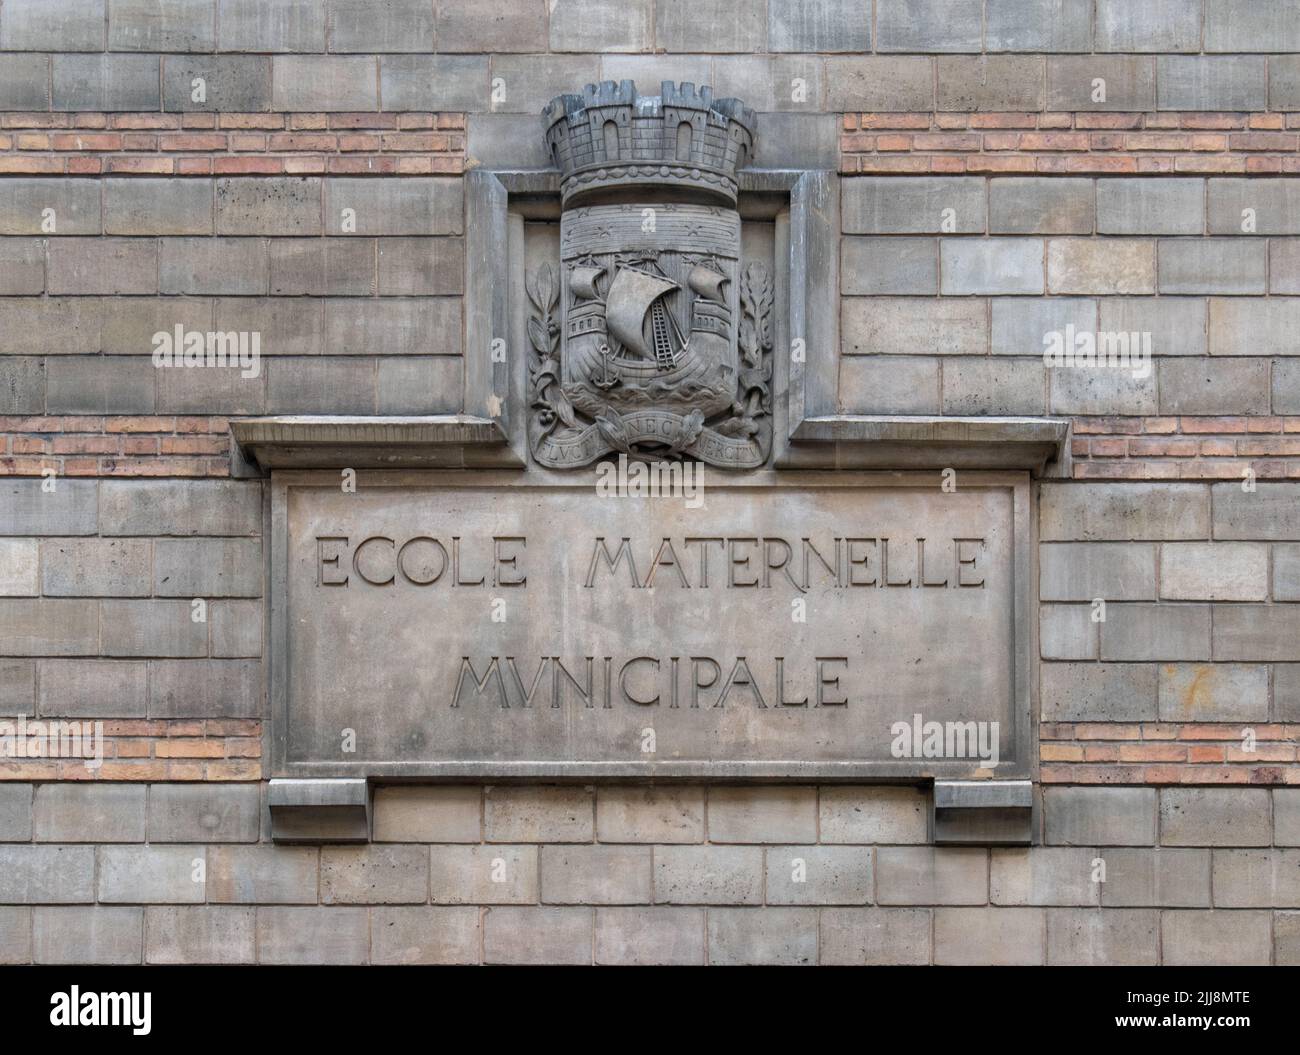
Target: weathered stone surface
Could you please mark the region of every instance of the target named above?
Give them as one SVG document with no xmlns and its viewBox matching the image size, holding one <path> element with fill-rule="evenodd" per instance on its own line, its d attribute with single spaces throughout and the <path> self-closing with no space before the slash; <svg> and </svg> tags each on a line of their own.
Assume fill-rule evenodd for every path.
<svg viewBox="0 0 1300 1055">
<path fill-rule="evenodd" d="M 68 846 L 11 844 L 0 846 L 0 904 L 27 904 L 92 902 L 95 898 L 95 848 L 90 846 Z"/>
<path fill-rule="evenodd" d="M 961 239 L 946 238 L 940 241 L 941 292 L 946 295 L 989 294 L 1042 294 L 1044 290 L 1042 245 L 1039 240 L 1013 238 Z"/>
<path fill-rule="evenodd" d="M 42 784 L 37 787 L 33 810 L 33 833 L 37 842 L 143 842 L 145 829 L 145 784 Z"/>
<path fill-rule="evenodd" d="M 24 783 L 0 783 L 0 839 L 9 842 L 28 842 L 32 836 L 33 785 Z"/>
<path fill-rule="evenodd" d="M 1155 966 L 1158 962 L 1159 913 L 1153 910 L 1117 910 L 1100 912 L 1095 909 L 1054 908 L 1047 911 L 1047 961 L 1048 965 L 1093 966 Z"/>
<path fill-rule="evenodd" d="M 156 660 L 150 664 L 148 711 L 150 717 L 161 718 L 193 717 L 214 718 L 241 718 L 258 717 L 263 714 L 264 677 L 261 664 L 255 661 L 216 659 L 191 659 L 187 660 Z"/>
<path fill-rule="evenodd" d="M 539 900 L 538 849 L 534 846 L 439 845 L 431 848 L 430 884 L 431 901 L 436 904 L 533 904 Z"/>
<path fill-rule="evenodd" d="M 820 794 L 820 823 L 821 841 L 829 843 L 895 843 L 900 844 L 923 843 L 928 840 L 928 799 L 921 789 L 901 787 L 861 787 L 823 787 Z"/>
<path fill-rule="evenodd" d="M 1122 849 L 1115 848 L 1098 851 L 1105 866 L 1105 880 L 1102 886 L 1102 904 L 1106 906 L 1207 907 L 1211 904 L 1211 855 L 1209 850 L 1160 848 Z"/>
<path fill-rule="evenodd" d="M 913 354 L 940 355 L 984 355 L 988 349 L 986 303 L 975 298 L 847 297 L 841 300 L 842 323 L 841 348 L 844 355 Z"/>
<path fill-rule="evenodd" d="M 1213 538 L 1219 539 L 1300 540 L 1300 484 L 1285 482 L 1262 482 L 1252 491 L 1244 491 L 1238 481 L 1212 485 L 1214 509 Z"/>
<path fill-rule="evenodd" d="M 368 909 L 361 907 L 314 907 L 262 907 L 257 910 L 257 945 L 259 962 L 266 964 L 361 964 L 368 961 L 370 934 Z"/>
<path fill-rule="evenodd" d="M 1243 604 L 1219 606 L 1214 627 L 1214 642 L 1215 658 L 1221 660 L 1268 661 L 1286 662 L 1295 660 L 1297 635 L 1300 635 L 1300 606 Z"/>
<path fill-rule="evenodd" d="M 31 962 L 31 919 L 33 910 L 25 906 L 2 906 L 0 910 L 0 965 L 26 964 Z"/>
<path fill-rule="evenodd" d="M 704 788 L 602 786 L 597 789 L 596 816 L 596 838 L 603 843 L 695 843 L 704 841 Z"/>
<path fill-rule="evenodd" d="M 822 911 L 820 942 L 821 964 L 884 965 L 925 964 L 930 962 L 930 911 L 926 909 L 884 908 L 829 908 Z"/>
<path fill-rule="evenodd" d="M 1242 295 L 1265 293 L 1267 281 L 1267 253 L 1263 243 L 1241 238 L 1206 238 L 1202 239 L 1161 239 L 1158 245 L 1159 271 L 1159 289 L 1162 294 L 1182 294 L 1211 293 Z"/>
<path fill-rule="evenodd" d="M 1264 600 L 1268 591 L 1268 547 L 1263 545 L 1219 543 L 1175 543 L 1162 545 L 1160 561 L 1161 597 L 1174 600 L 1205 600 L 1238 601 Z"/>
<path fill-rule="evenodd" d="M 1242 966 L 1269 964 L 1271 959 L 1271 914 L 1266 911 L 1229 911 L 1197 912 L 1185 910 L 1162 912 L 1161 928 L 1163 964 L 1176 966 L 1191 965 Z"/>
<path fill-rule="evenodd" d="M 202 906 L 151 906 L 145 909 L 145 961 L 152 964 L 251 964 L 255 958 L 255 909 L 206 905 Z"/>
<path fill-rule="evenodd" d="M 711 909 L 708 914 L 709 962 L 716 965 L 811 965 L 817 962 L 818 934 L 818 913 L 812 909 L 790 908 Z"/>
<path fill-rule="evenodd" d="M 1053 663 L 1042 666 L 1041 704 L 1044 719 L 1052 721 L 1116 721 L 1155 720 L 1157 709 L 1157 673 L 1154 665 L 1127 663 Z"/>
<path fill-rule="evenodd" d="M 982 848 L 893 847 L 883 846 L 877 849 L 876 887 L 880 905 L 982 905 L 988 902 L 988 852 Z"/>
<path fill-rule="evenodd" d="M 541 848 L 541 901 L 550 904 L 581 904 L 594 905 L 647 904 L 651 903 L 651 848 L 638 846 L 553 846 Z"/>
<path fill-rule="evenodd" d="M 313 847 L 257 845 L 243 846 L 213 846 L 207 854 L 208 872 L 207 893 L 209 902 L 246 904 L 317 903 L 318 871 L 320 851 Z"/>
<path fill-rule="evenodd" d="M 1268 789 L 1242 788 L 1163 788 L 1160 792 L 1160 814 L 1161 844 L 1165 846 L 1268 846 L 1271 838 Z"/>
<path fill-rule="evenodd" d="M 40 964 L 111 964 L 116 965 L 139 964 L 142 956 L 143 909 L 136 907 L 66 906 L 39 906 L 33 910 L 32 925 L 33 962 Z"/>
<path fill-rule="evenodd" d="M 102 846 L 98 850 L 98 869 L 97 892 L 100 903 L 201 903 L 205 901 L 206 873 L 204 847 L 197 845 L 169 846 L 139 845 Z"/>
<path fill-rule="evenodd" d="M 477 787 L 408 787 L 395 786 L 375 788 L 372 800 L 373 818 L 372 838 L 377 842 L 476 843 L 481 839 L 482 791 Z"/>
<path fill-rule="evenodd" d="M 1040 599 L 1047 601 L 1092 601 L 1099 598 L 1111 601 L 1153 600 L 1156 595 L 1156 559 L 1154 546 L 1134 543 L 1043 544 L 1039 549 L 1040 571 Z"/>
<path fill-rule="evenodd" d="M 1225 663 L 1201 664 L 1164 664 L 1160 666 L 1159 700 L 1160 719 L 1168 721 L 1263 721 L 1268 719 L 1268 670 L 1267 666 Z"/>
<path fill-rule="evenodd" d="M 516 788 L 504 787 L 489 787 L 485 792 L 485 836 L 488 842 L 587 842 L 592 840 L 594 827 L 593 793 L 591 789 L 556 787 Z"/>
<path fill-rule="evenodd" d="M 478 962 L 480 942 L 479 909 L 472 907 L 411 907 L 376 907 L 371 910 L 371 962 L 377 964 L 470 964 Z"/>
<path fill-rule="evenodd" d="M 983 233 L 987 224 L 986 181 L 975 177 L 865 177 L 842 181 L 842 230 L 847 234 Z M 998 188 L 1003 181 L 997 181 L 993 187 Z"/>
<path fill-rule="evenodd" d="M 1043 659 L 1069 660 L 1074 659 L 1096 659 L 1099 651 L 1099 625 L 1093 618 L 1092 605 L 1039 605 L 1039 632 L 1040 654 Z"/>
<path fill-rule="evenodd" d="M 937 965 L 1039 965 L 1044 961 L 1045 918 L 1044 909 L 1024 907 L 1004 908 L 985 907 L 981 908 L 935 908 L 934 913 L 934 960 Z"/>
<path fill-rule="evenodd" d="M 1101 627 L 1101 659 L 1106 660 L 1135 661 L 1140 660 L 1210 660 L 1211 611 L 1209 605 L 1191 605 L 1114 604 L 1108 607 L 1106 620 Z"/>
<path fill-rule="evenodd" d="M 427 852 L 419 846 L 374 846 L 360 847 L 324 847 L 321 852 L 320 875 L 321 904 L 358 904 L 423 903 L 428 899 L 429 885 Z"/>
<path fill-rule="evenodd" d="M 1097 0 L 1095 48 L 1100 51 L 1146 51 L 1161 52 L 1198 50 L 1200 39 L 1200 4 L 1190 5 L 1178 0 Z"/>
<path fill-rule="evenodd" d="M 657 904 L 760 904 L 762 900 L 763 872 L 763 851 L 760 847 L 737 846 L 678 846 L 656 847 L 654 863 L 654 896 Z"/>
<path fill-rule="evenodd" d="M 591 962 L 594 921 L 592 909 L 572 907 L 534 907 L 524 908 L 496 907 L 484 913 L 483 959 L 488 964 L 587 964 Z"/>
<path fill-rule="evenodd" d="M 865 847 L 793 846 L 771 846 L 766 853 L 766 902 L 770 905 L 852 905 L 870 904 L 873 899 L 872 850 Z"/>
<path fill-rule="evenodd" d="M 803 841 L 815 841 L 817 830 L 817 790 L 811 787 L 765 787 L 761 788 L 712 788 L 708 797 L 708 839 L 715 843 L 741 843 Z"/>
<path fill-rule="evenodd" d="M 1097 232 L 1104 234 L 1129 235 L 1191 235 L 1204 233 L 1205 181 L 1198 179 L 1100 179 L 1096 183 Z"/>
<path fill-rule="evenodd" d="M 1087 179 L 1027 177 L 1010 177 L 989 181 L 989 231 L 996 234 L 1092 234 L 1096 223 L 1094 201 L 1104 180 L 1094 191 L 1094 181 Z"/>
<path fill-rule="evenodd" d="M 261 818 L 260 787 L 256 784 L 210 785 L 154 784 L 150 786 L 148 809 L 148 842 L 257 842 Z"/>
<path fill-rule="evenodd" d="M 1152 241 L 1139 239 L 1109 239 L 1057 238 L 1049 240 L 1047 254 L 1047 290 L 1054 294 L 1149 294 L 1155 292 L 1156 267 L 1155 246 Z"/>
<path fill-rule="evenodd" d="M 595 915 L 595 963 L 600 964 L 638 966 L 647 965 L 700 965 L 704 964 L 705 934 L 704 909 L 661 907 L 599 907 Z"/>
<path fill-rule="evenodd" d="M 1078 846 L 1151 846 L 1157 841 L 1157 795 L 1155 789 L 1144 788 L 1074 787 L 1055 787 L 1043 789 L 1044 831 L 1045 843 Z"/>
</svg>

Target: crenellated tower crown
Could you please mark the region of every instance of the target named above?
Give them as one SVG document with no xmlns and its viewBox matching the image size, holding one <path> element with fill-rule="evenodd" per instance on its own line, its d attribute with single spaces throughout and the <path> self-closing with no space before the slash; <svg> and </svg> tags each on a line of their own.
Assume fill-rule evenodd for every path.
<svg viewBox="0 0 1300 1055">
<path fill-rule="evenodd" d="M 582 94 L 564 94 L 552 99 L 543 112 L 546 143 L 552 162 L 561 172 L 563 204 L 599 198 L 603 192 L 639 186 L 668 187 L 687 192 L 689 196 L 736 205 L 737 172 L 753 159 L 756 114 L 736 98 L 713 99 L 712 88 L 691 83 L 662 82 L 659 96 L 639 96 L 632 80 L 587 85 Z"/>
</svg>

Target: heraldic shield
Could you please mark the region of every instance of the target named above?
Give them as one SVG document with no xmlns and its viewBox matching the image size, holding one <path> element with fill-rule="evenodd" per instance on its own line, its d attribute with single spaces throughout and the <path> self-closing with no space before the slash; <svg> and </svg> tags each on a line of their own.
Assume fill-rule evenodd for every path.
<svg viewBox="0 0 1300 1055">
<path fill-rule="evenodd" d="M 692 458 L 723 468 L 757 468 L 767 461 L 771 443 L 772 283 L 766 267 L 743 262 L 735 173 L 753 153 L 753 114 L 736 99 L 713 100 L 709 89 L 665 82 L 659 97 L 639 97 L 631 82 L 607 83 L 555 99 L 545 113 L 548 147 L 563 176 L 559 266 L 543 265 L 528 276 L 530 365 L 530 446 L 537 462 L 552 468 L 578 468 L 616 451 L 640 458 Z"/>
</svg>

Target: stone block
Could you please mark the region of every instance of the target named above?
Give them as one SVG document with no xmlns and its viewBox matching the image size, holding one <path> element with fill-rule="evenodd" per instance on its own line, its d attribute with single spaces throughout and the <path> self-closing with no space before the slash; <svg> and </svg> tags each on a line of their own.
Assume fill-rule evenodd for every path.
<svg viewBox="0 0 1300 1055">
<path fill-rule="evenodd" d="M 766 903 L 770 905 L 864 905 L 873 902 L 872 850 L 868 847 L 807 845 L 803 846 L 771 846 L 766 853 Z"/>
<path fill-rule="evenodd" d="M 534 846 L 472 845 L 438 845 L 431 848 L 431 901 L 436 904 L 535 904 L 539 899 L 538 849 Z"/>
<path fill-rule="evenodd" d="M 5 652 L 12 656 L 60 656 L 93 655 L 99 651 L 99 611 L 97 602 L 88 600 L 20 598 L 0 598 L 0 624 L 6 627 Z"/>
<path fill-rule="evenodd" d="M 1269 789 L 1263 788 L 1162 788 L 1160 792 L 1160 814 L 1161 846 L 1268 846 L 1271 840 L 1271 826 L 1269 820 Z"/>
<path fill-rule="evenodd" d="M 385 0 L 381 5 L 368 0 L 331 0 L 329 7 L 329 50 L 338 53 L 433 52 L 435 43 L 433 7 L 422 0 Z"/>
<path fill-rule="evenodd" d="M 982 5 L 979 0 L 878 0 L 876 17 L 877 49 L 881 51 L 925 52 L 977 52 L 981 51 L 982 21 Z"/>
<path fill-rule="evenodd" d="M 773 786 L 769 787 L 718 787 L 710 789 L 708 795 L 708 839 L 715 843 L 757 843 L 766 842 L 815 841 L 817 833 L 817 793 L 814 787 Z"/>
<path fill-rule="evenodd" d="M 599 964 L 637 966 L 660 965 L 703 966 L 705 953 L 705 927 L 704 910 L 691 908 L 651 907 L 599 907 L 595 914 L 595 962 Z"/>
<path fill-rule="evenodd" d="M 1051 55 L 1047 57 L 1047 90 L 1046 109 L 1050 111 L 1101 111 L 1143 112 L 1155 109 L 1155 66 L 1153 58 L 1139 55 L 1094 55 L 1085 56 Z"/>
<path fill-rule="evenodd" d="M 313 177 L 241 177 L 216 179 L 216 233 L 223 235 L 305 235 L 322 233 L 321 214 L 321 179 Z"/>
<path fill-rule="evenodd" d="M 881 414 L 938 414 L 940 407 L 939 360 L 931 358 L 845 357 L 840 364 L 839 408 L 846 413 Z"/>
<path fill-rule="evenodd" d="M 389 786 L 376 788 L 373 794 L 373 839 L 377 842 L 422 843 L 478 843 L 481 838 L 482 789 L 475 786 L 444 786 L 422 787 Z"/>
<path fill-rule="evenodd" d="M 881 295 L 932 295 L 938 293 L 937 241 L 930 238 L 904 237 L 869 238 L 865 237 L 844 237 L 841 242 L 841 292 L 846 295 L 876 296 Z"/>
<path fill-rule="evenodd" d="M 1200 4 L 1189 4 L 1181 0 L 1098 0 L 1096 13 L 1095 46 L 1098 51 L 1190 52 L 1199 50 L 1201 29 Z"/>
<path fill-rule="evenodd" d="M 940 241 L 941 292 L 946 295 L 991 294 L 1042 294 L 1044 290 L 1042 242 L 1036 239 L 995 237 L 984 239 L 944 239 Z"/>
<path fill-rule="evenodd" d="M 654 895 L 656 904 L 761 904 L 763 896 L 763 849 L 755 846 L 674 846 L 656 847 L 654 858 Z"/>
<path fill-rule="evenodd" d="M 653 37 L 653 12 L 650 0 L 556 0 L 549 8 L 549 43 L 551 52 L 637 52 L 651 50 Z"/>
<path fill-rule="evenodd" d="M 857 965 L 921 965 L 930 963 L 930 942 L 931 922 L 929 909 L 907 908 L 825 908 L 820 915 L 820 955 L 822 964 Z"/>
<path fill-rule="evenodd" d="M 322 904 L 382 904 L 423 903 L 428 900 L 429 884 L 428 853 L 422 846 L 326 846 L 321 849 L 320 888 Z"/>
<path fill-rule="evenodd" d="M 112 539 L 67 539 L 42 542 L 42 592 L 47 596 L 105 596 L 128 597 L 150 595 L 150 542 L 142 540 Z"/>
<path fill-rule="evenodd" d="M 150 414 L 155 410 L 154 390 L 155 368 L 147 356 L 133 357 L 69 357 L 48 361 L 46 369 L 46 411 L 51 414 Z"/>
<path fill-rule="evenodd" d="M 594 931 L 593 909 L 583 907 L 496 907 L 484 912 L 483 958 L 485 963 L 515 965 L 540 964 L 550 965 L 587 964 L 591 962 Z"/>
<path fill-rule="evenodd" d="M 259 839 L 261 818 L 260 784 L 152 784 L 149 791 L 147 839 L 152 843 L 197 842 L 225 842 L 254 843 Z"/>
<path fill-rule="evenodd" d="M 987 0 L 985 16 L 984 47 L 989 51 L 1059 52 L 1087 52 L 1092 48 L 1092 4 L 1087 0 Z"/>
<path fill-rule="evenodd" d="M 1204 485 L 1187 483 L 1127 482 L 1120 483 L 1090 482 L 1084 485 L 1047 483 L 1042 484 L 1040 507 L 1040 535 L 1043 540 L 1161 540 L 1206 539 L 1210 533 L 1210 489 Z M 1239 490 L 1238 484 L 1226 485 Z"/>
<path fill-rule="evenodd" d="M 941 56 L 936 59 L 936 109 L 943 111 L 967 111 L 1036 112 L 1044 107 L 1045 61 L 1041 56 L 1017 55 L 981 55 L 977 56 Z"/>
<path fill-rule="evenodd" d="M 251 964 L 255 959 L 255 909 L 225 906 L 150 906 L 144 910 L 145 960 L 151 964 L 212 964 L 216 965 Z"/>
<path fill-rule="evenodd" d="M 259 962 L 265 964 L 303 964 L 350 965 L 366 963 L 369 955 L 370 931 L 368 910 L 363 907 L 258 907 L 256 929 Z"/>
<path fill-rule="evenodd" d="M 818 912 L 810 908 L 770 908 L 713 908 L 708 913 L 708 940 L 709 962 L 714 965 L 815 965 L 818 957 Z"/>
<path fill-rule="evenodd" d="M 1054 908 L 1047 911 L 1047 965 L 1077 966 L 1156 966 L 1159 958 L 1159 913 L 1153 910 L 1120 910 L 1102 911 L 1086 908 Z"/>
<path fill-rule="evenodd" d="M 846 57 L 829 56 L 825 61 L 826 106 L 831 111 L 908 112 L 928 111 L 934 107 L 934 59 L 922 56 L 871 55 Z"/>
<path fill-rule="evenodd" d="M 911 354 L 942 355 L 985 355 L 988 350 L 987 304 L 980 298 L 846 297 L 841 300 L 841 353 L 847 355 Z"/>
<path fill-rule="evenodd" d="M 1102 892 L 1103 906 L 1162 907 L 1209 907 L 1211 895 L 1211 871 L 1210 850 L 1200 849 L 1142 848 L 1124 849 L 1114 848 L 1100 851 L 1106 869 Z"/>
<path fill-rule="evenodd" d="M 271 59 L 263 55 L 197 55 L 166 55 L 163 61 L 162 80 L 163 110 L 170 112 L 197 112 L 214 111 L 254 113 L 271 109 Z"/>
<path fill-rule="evenodd" d="M 1043 721 L 1133 721 L 1154 720 L 1157 712 L 1157 674 L 1155 665 L 1124 663 L 1052 663 L 1043 665 L 1041 673 L 1041 704 Z"/>
<path fill-rule="evenodd" d="M 1217 910 L 1212 912 L 1176 910 L 1162 913 L 1161 932 L 1162 962 L 1168 966 L 1212 965 L 1216 967 L 1268 965 L 1271 961 L 1272 938 L 1271 914 L 1266 911 L 1241 911 Z"/>
<path fill-rule="evenodd" d="M 216 845 L 208 850 L 207 901 L 214 903 L 255 904 L 316 904 L 318 899 L 318 876 L 320 851 L 314 847 L 263 845 Z"/>
<path fill-rule="evenodd" d="M 124 845 L 98 847 L 98 900 L 102 903 L 161 903 L 166 904 L 201 903 L 205 901 L 206 872 L 204 847 L 196 845 L 168 846 L 142 845 Z"/>
<path fill-rule="evenodd" d="M 704 840 L 704 789 L 698 787 L 642 786 L 600 786 L 596 793 L 596 838 L 603 843 L 698 843 Z"/>
<path fill-rule="evenodd" d="M 198 657 L 208 655 L 208 627 L 206 622 L 195 622 L 190 602 L 182 600 L 106 600 L 101 603 L 101 643 L 103 654 L 108 656 L 173 657 Z"/>
<path fill-rule="evenodd" d="M 1039 549 L 1040 571 L 1040 598 L 1045 601 L 1090 601 L 1101 598 L 1111 601 L 1154 600 L 1156 595 L 1156 562 L 1154 546 L 1135 543 L 1065 543 L 1041 545 Z"/>
<path fill-rule="evenodd" d="M 0 49 L 20 51 L 102 51 L 105 41 L 105 0 L 8 0 L 0 26 Z"/>
<path fill-rule="evenodd" d="M 65 717 L 112 718 L 145 716 L 147 708 L 147 665 L 141 662 L 91 659 L 79 660 L 40 660 L 40 710 L 42 714 Z"/>
<path fill-rule="evenodd" d="M 845 234 L 984 233 L 988 219 L 985 179 L 975 177 L 903 177 L 883 176 L 846 179 L 841 182 L 842 227 Z M 994 181 L 994 189 L 1002 181 Z"/>
<path fill-rule="evenodd" d="M 215 45 L 213 9 L 213 0 L 169 0 L 165 4 L 155 0 L 113 0 L 108 9 L 108 47 L 109 51 L 190 52 L 212 51 Z"/>
<path fill-rule="evenodd" d="M 820 789 L 820 840 L 825 843 L 896 844 L 922 844 L 928 841 L 928 797 L 922 789 L 903 787 L 830 786 Z"/>
<path fill-rule="evenodd" d="M 1151 846 L 1157 842 L 1157 794 L 1154 788 L 1098 787 L 1052 787 L 1043 789 L 1044 832 L 1046 844 L 1077 846 Z"/>
<path fill-rule="evenodd" d="M 488 842 L 591 842 L 594 836 L 594 789 L 581 787 L 547 786 L 521 787 L 495 786 L 485 789 L 485 837 Z"/>
<path fill-rule="evenodd" d="M 550 904 L 580 904 L 597 905 L 648 904 L 652 901 L 651 848 L 639 846 L 604 846 L 562 845 L 542 847 L 541 852 L 541 901 Z"/>
<path fill-rule="evenodd" d="M 1203 360 L 1182 360 L 1163 362 L 1159 367 L 1161 413 L 1189 415 L 1225 415 L 1257 413 L 1269 404 L 1270 391 L 1269 362 L 1263 359 L 1239 359 L 1227 361 Z"/>
<path fill-rule="evenodd" d="M 61 111 L 96 110 L 120 111 L 125 110 L 156 111 L 160 109 L 160 93 L 159 89 L 160 61 L 158 55 L 57 55 L 53 56 L 52 71 L 51 108 Z"/>
<path fill-rule="evenodd" d="M 38 964 L 89 964 L 122 965 L 140 964 L 142 955 L 143 909 L 138 907 L 68 906 L 37 906 L 32 913 L 32 939 L 33 961 Z"/>
<path fill-rule="evenodd" d="M 145 836 L 145 784 L 94 784 L 54 783 L 37 785 L 33 809 L 33 830 L 36 841 L 64 843 L 91 842 L 142 842 Z"/>
<path fill-rule="evenodd" d="M 47 288 L 51 295 L 74 294 L 153 294 L 158 292 L 158 248 L 156 240 L 143 239 L 99 238 L 58 238 L 50 241 L 47 259 Z"/>
<path fill-rule="evenodd" d="M 1094 180 L 1078 178 L 1008 177 L 989 180 L 989 231 L 996 234 L 1093 234 L 1095 221 Z"/>
<path fill-rule="evenodd" d="M 1047 403 L 1046 369 L 1040 359 L 996 358 L 953 358 L 943 362 L 942 381 L 942 413 L 955 415 L 1032 415 L 1045 413 Z"/>
<path fill-rule="evenodd" d="M 327 15 L 325 0 L 218 0 L 219 50 L 242 52 L 324 52 L 326 41 Z"/>
<path fill-rule="evenodd" d="M 878 902 L 882 905 L 982 905 L 988 902 L 988 851 L 982 848 L 913 846 L 885 846 L 877 849 L 876 885 Z"/>
<path fill-rule="evenodd" d="M 476 907 L 413 906 L 395 907 L 377 907 L 371 908 L 371 962 L 377 964 L 473 964 L 478 962 L 480 943 L 480 913 Z"/>
<path fill-rule="evenodd" d="M 1208 56 L 1203 55 L 1161 55 L 1156 58 L 1157 80 L 1157 110 L 1230 111 L 1260 110 L 1267 107 L 1268 93 L 1265 56 L 1259 55 Z"/>
<path fill-rule="evenodd" d="M 978 908 L 938 908 L 934 910 L 934 962 L 941 965 L 999 966 L 1004 965 L 1040 965 L 1044 962 L 1045 912 L 1042 908 L 1019 907 L 1007 908 L 982 907 Z"/>
<path fill-rule="evenodd" d="M 1175 605 L 1139 604 L 1108 604 L 1106 621 L 1101 626 L 1101 659 L 1106 660 L 1135 661 L 1148 660 L 1209 660 L 1211 656 L 1210 643 L 1210 606 L 1197 604 Z"/>
<path fill-rule="evenodd" d="M 1100 179 L 1096 183 L 1097 232 L 1103 234 L 1130 235 L 1199 235 L 1205 232 L 1205 185 L 1202 179 L 1157 179 Z"/>
<path fill-rule="evenodd" d="M 263 716 L 264 677 L 260 663 L 246 660 L 158 660 L 151 663 L 148 713 L 151 718 L 254 718 Z"/>
<path fill-rule="evenodd" d="M 1156 268 L 1155 244 L 1151 240 L 1110 238 L 1102 239 L 1058 238 L 1049 241 L 1047 256 L 1048 290 L 1054 294 L 1110 295 L 1127 294 L 1149 294 L 1155 292 Z"/>
<path fill-rule="evenodd" d="M 1165 721 L 1268 721 L 1268 669 L 1264 666 L 1224 663 L 1208 664 L 1165 664 L 1160 667 L 1159 698 L 1159 717 Z"/>
<path fill-rule="evenodd" d="M 1160 240 L 1158 249 L 1159 269 L 1159 289 L 1162 294 L 1198 294 L 1210 293 L 1240 295 L 1264 294 L 1267 282 L 1267 253 L 1265 243 L 1244 238 L 1207 238 L 1193 239 Z"/>
<path fill-rule="evenodd" d="M 1039 641 L 1041 658 L 1051 660 L 1077 660 L 1098 658 L 1099 646 L 1099 624 L 1093 621 L 1091 605 L 1039 605 Z"/>
<path fill-rule="evenodd" d="M 377 61 L 373 56 L 282 55 L 272 59 L 272 109 L 287 111 L 373 111 L 379 108 Z"/>
<path fill-rule="evenodd" d="M 1296 660 L 1296 643 L 1300 638 L 1300 606 L 1240 604 L 1216 606 L 1214 632 L 1214 652 L 1216 660 L 1231 660 L 1288 662 Z"/>
</svg>

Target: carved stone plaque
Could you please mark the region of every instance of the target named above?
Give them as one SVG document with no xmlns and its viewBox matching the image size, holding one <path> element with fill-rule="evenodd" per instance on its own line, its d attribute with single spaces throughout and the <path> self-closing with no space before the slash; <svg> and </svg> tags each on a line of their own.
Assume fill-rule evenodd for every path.
<svg viewBox="0 0 1300 1055">
<path fill-rule="evenodd" d="M 361 474 L 355 494 L 340 491 L 337 474 L 277 473 L 273 485 L 273 679 L 276 774 L 283 776 L 403 776 L 433 778 L 841 778 L 1024 775 L 1030 762 L 1028 481 L 1023 474 L 962 473 L 958 490 L 945 494 L 934 475 L 710 473 L 701 497 L 601 497 L 594 472 L 541 476 L 495 473 Z M 927 754 L 925 735 L 958 726 L 997 755 Z"/>
</svg>

